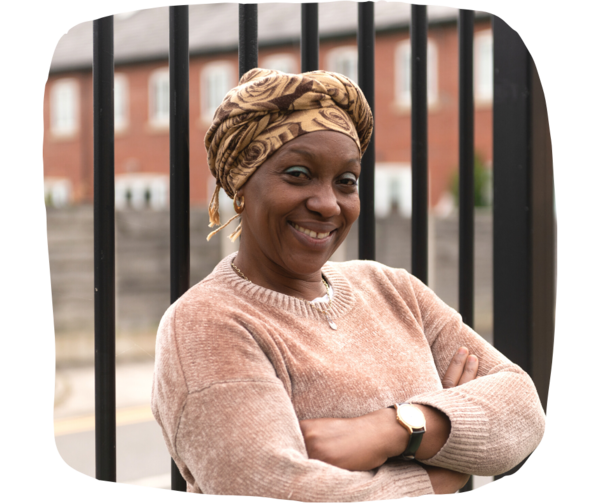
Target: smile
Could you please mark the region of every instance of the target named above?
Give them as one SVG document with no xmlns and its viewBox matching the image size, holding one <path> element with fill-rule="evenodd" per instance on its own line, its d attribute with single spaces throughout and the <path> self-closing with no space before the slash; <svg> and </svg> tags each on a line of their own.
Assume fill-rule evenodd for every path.
<svg viewBox="0 0 600 503">
<path fill-rule="evenodd" d="M 294 223 L 291 223 L 294 228 L 299 231 L 312 238 L 319 239 L 323 239 L 329 236 L 330 235 L 332 231 L 320 233 L 315 232 L 315 231 L 304 228 Z"/>
</svg>

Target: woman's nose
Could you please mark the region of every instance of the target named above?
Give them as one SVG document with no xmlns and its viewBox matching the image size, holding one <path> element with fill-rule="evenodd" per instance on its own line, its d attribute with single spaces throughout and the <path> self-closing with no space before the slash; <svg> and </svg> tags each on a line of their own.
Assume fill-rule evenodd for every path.
<svg viewBox="0 0 600 503">
<path fill-rule="evenodd" d="M 338 203 L 336 195 L 331 185 L 327 184 L 319 185 L 319 186 L 315 193 L 307 200 L 307 207 L 310 211 L 318 213 L 325 218 L 329 218 L 341 214 L 341 209 Z"/>
</svg>

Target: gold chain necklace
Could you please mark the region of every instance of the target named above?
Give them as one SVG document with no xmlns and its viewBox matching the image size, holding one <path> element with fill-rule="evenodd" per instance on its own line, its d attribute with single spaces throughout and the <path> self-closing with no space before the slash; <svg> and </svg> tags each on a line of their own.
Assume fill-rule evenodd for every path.
<svg viewBox="0 0 600 503">
<path fill-rule="evenodd" d="M 328 297 L 328 304 L 327 309 L 323 310 L 318 307 L 313 303 L 304 299 L 298 299 L 307 303 L 320 312 L 325 315 L 331 329 L 337 330 L 337 326 L 330 316 L 329 311 L 331 307 L 332 300 L 332 296 L 330 291 L 330 287 L 326 280 L 322 276 L 322 281 L 326 289 Z M 236 271 L 239 276 L 249 282 L 252 283 L 252 282 L 232 261 L 231 264 L 232 268 Z"/>
</svg>

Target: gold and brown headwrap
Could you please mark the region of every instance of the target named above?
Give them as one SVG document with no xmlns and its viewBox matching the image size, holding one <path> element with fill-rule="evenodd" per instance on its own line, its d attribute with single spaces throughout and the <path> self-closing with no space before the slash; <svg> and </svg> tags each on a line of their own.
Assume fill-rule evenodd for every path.
<svg viewBox="0 0 600 503">
<path fill-rule="evenodd" d="M 215 113 L 212 124 L 205 137 L 205 145 L 208 155 L 208 165 L 217 182 L 209 207 L 210 227 L 220 225 L 218 196 L 221 186 L 231 199 L 254 172 L 274 153 L 284 144 L 304 134 L 317 131 L 328 130 L 344 133 L 355 141 L 362 155 L 366 149 L 372 134 L 373 120 L 370 108 L 362 92 L 355 83 L 343 75 L 331 72 L 317 71 L 300 74 L 288 74 L 277 71 L 257 68 L 244 74 L 238 85 L 227 94 Z M 230 237 L 234 241 L 241 233 L 241 223 Z M 235 217 L 209 235 L 207 240 L 232 221 Z"/>
</svg>

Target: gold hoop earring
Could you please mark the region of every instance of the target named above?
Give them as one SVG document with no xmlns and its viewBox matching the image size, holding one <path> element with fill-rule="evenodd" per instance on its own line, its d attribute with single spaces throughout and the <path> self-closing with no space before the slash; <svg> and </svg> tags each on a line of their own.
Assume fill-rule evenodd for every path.
<svg viewBox="0 0 600 503">
<path fill-rule="evenodd" d="M 238 198 L 237 193 L 234 197 L 233 201 L 234 209 L 235 211 L 238 215 L 242 213 L 245 207 L 244 196 L 241 196 L 238 203 Z"/>
</svg>

